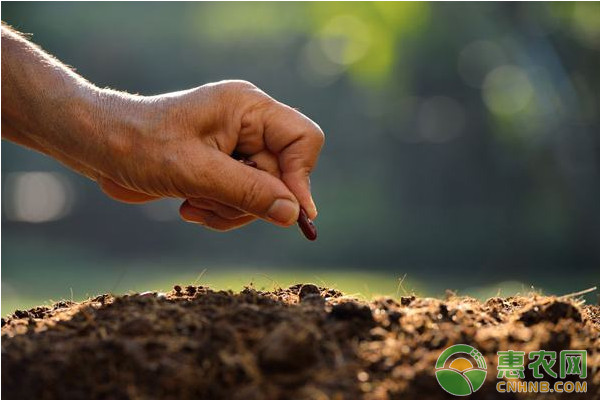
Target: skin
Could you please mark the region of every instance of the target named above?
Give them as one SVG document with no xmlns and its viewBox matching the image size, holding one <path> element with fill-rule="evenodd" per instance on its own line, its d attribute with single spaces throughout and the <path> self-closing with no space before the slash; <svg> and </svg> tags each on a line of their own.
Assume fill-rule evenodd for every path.
<svg viewBox="0 0 600 400">
<path fill-rule="evenodd" d="M 301 205 L 313 220 L 318 214 L 310 190 L 309 175 L 315 166 L 324 141 L 324 135 L 318 125 L 296 110 L 275 100 L 247 81 L 222 81 L 183 91 L 153 96 L 140 96 L 97 87 L 24 38 L 20 33 L 2 25 L 2 138 L 41 152 L 95 181 L 108 196 L 126 203 L 141 203 L 167 197 L 184 198 L 179 212 L 184 220 L 223 231 L 243 226 L 259 218 L 281 226 L 289 226 L 297 220 Z M 258 169 L 249 167 L 230 157 L 234 151 L 257 163 Z"/>
</svg>

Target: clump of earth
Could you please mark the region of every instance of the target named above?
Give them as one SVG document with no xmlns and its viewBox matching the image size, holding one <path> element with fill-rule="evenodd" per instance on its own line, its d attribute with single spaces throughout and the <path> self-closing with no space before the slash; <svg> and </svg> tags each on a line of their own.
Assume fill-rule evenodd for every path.
<svg viewBox="0 0 600 400">
<path fill-rule="evenodd" d="M 346 296 L 336 290 L 309 284 L 298 284 L 265 292 L 249 287 L 238 293 L 212 290 L 204 286 L 175 287 L 168 293 L 150 292 L 123 296 L 103 295 L 80 302 L 61 301 L 53 305 L 18 311 L 2 320 L 2 392 L 7 399 L 223 399 L 231 400 L 326 399 L 441 399 L 450 397 L 439 385 L 435 376 L 435 361 L 445 348 L 458 343 L 473 346 L 482 353 L 489 369 L 495 372 L 498 350 L 521 351 L 587 349 L 587 394 L 564 394 L 563 398 L 600 398 L 600 306 L 586 305 L 576 299 L 539 296 L 492 298 L 484 302 L 449 294 L 446 299 L 422 298 L 411 296 L 364 301 Z M 540 398 L 533 394 L 499 394 L 496 390 L 497 376 L 488 372 L 485 383 L 471 398 Z M 526 367 L 526 380 L 534 380 Z M 558 394 L 547 394 L 545 398 L 558 398 Z"/>
</svg>

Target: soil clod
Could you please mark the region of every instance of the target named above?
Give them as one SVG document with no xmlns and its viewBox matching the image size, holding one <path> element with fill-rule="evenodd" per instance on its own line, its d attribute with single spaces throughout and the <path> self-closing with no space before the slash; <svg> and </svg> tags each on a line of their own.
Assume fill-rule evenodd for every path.
<svg viewBox="0 0 600 400">
<path fill-rule="evenodd" d="M 581 314 L 578 309 L 573 305 L 563 301 L 555 300 L 542 304 L 535 304 L 531 306 L 521 314 L 520 320 L 527 326 L 530 326 L 545 321 L 556 323 L 561 319 L 571 319 L 576 322 L 581 322 Z"/>
<path fill-rule="evenodd" d="M 316 285 L 312 284 L 305 284 L 300 287 L 300 288 L 298 296 L 301 302 L 309 296 L 316 296 L 320 297 L 320 290 Z"/>
<path fill-rule="evenodd" d="M 371 321 L 373 320 L 372 315 L 370 308 L 366 305 L 362 305 L 354 302 L 343 302 L 332 307 L 331 313 L 331 317 L 340 320 L 356 320 Z"/>
</svg>

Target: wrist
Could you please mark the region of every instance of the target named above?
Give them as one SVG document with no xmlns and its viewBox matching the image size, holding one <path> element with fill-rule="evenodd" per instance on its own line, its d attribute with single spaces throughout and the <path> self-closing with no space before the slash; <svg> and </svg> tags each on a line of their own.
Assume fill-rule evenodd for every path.
<svg viewBox="0 0 600 400">
<path fill-rule="evenodd" d="M 144 147 L 142 139 L 149 136 L 154 105 L 144 97 L 115 91 L 108 89 L 96 89 L 87 94 L 82 101 L 83 117 L 77 121 L 81 126 L 82 132 L 86 132 L 86 138 L 87 144 L 82 144 L 82 149 L 87 162 L 104 175 L 111 177 L 116 175 L 122 167 L 121 163 L 128 161 L 132 158 L 132 154 L 137 147 Z"/>
</svg>

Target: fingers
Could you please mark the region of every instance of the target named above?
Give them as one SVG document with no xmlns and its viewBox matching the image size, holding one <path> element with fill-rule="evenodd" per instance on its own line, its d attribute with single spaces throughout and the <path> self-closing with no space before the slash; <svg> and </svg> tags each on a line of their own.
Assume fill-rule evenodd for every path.
<svg viewBox="0 0 600 400">
<path fill-rule="evenodd" d="M 240 217 L 230 219 L 224 218 L 218 215 L 213 211 L 192 206 L 189 201 L 185 201 L 180 208 L 180 216 L 186 221 L 199 224 L 218 231 L 226 231 L 246 225 L 256 220 L 256 217 L 252 215 L 244 215 Z"/>
<path fill-rule="evenodd" d="M 253 154 L 252 150 L 258 151 L 263 150 L 256 146 L 256 137 L 262 134 L 265 147 L 277 157 L 282 180 L 296 197 L 311 219 L 316 218 L 317 212 L 311 193 L 309 175 L 316 165 L 324 140 L 324 134 L 318 125 L 299 112 L 283 104 L 273 100 L 262 107 L 254 108 L 244 118 L 240 141 L 241 150 Z"/>
<path fill-rule="evenodd" d="M 283 109 L 279 112 L 273 114 L 265 123 L 265 141 L 268 147 L 278 155 L 281 172 L 281 178 L 295 195 L 311 219 L 316 218 L 317 210 L 311 194 L 309 177 L 310 173 L 316 165 L 324 140 L 324 136 L 319 126 L 302 114 L 282 104 Z M 286 127 L 290 133 L 287 139 L 280 134 Z"/>
<path fill-rule="evenodd" d="M 295 195 L 306 212 L 308 217 L 313 220 L 317 217 L 318 211 L 312 196 L 310 182 L 309 171 L 305 169 L 303 170 L 299 170 L 283 173 L 281 179 Z"/>
<path fill-rule="evenodd" d="M 212 199 L 281 226 L 289 226 L 297 220 L 299 211 L 299 205 L 294 195 L 281 180 L 264 171 L 247 166 L 220 152 L 215 152 L 211 161 L 216 167 L 211 170 L 211 175 L 208 179 L 210 184 L 205 185 L 203 197 Z"/>
<path fill-rule="evenodd" d="M 242 211 L 224 204 L 218 202 L 213 200 L 205 199 L 188 199 L 189 204 L 194 207 L 210 211 L 222 218 L 227 219 L 236 219 L 249 214 Z"/>
<path fill-rule="evenodd" d="M 281 172 L 279 168 L 278 156 L 266 149 L 252 155 L 249 159 L 252 161 L 256 162 L 258 169 L 265 171 L 277 178 L 281 178 Z"/>
<path fill-rule="evenodd" d="M 122 202 L 135 204 L 138 203 L 142 203 L 159 199 L 161 197 L 148 195 L 144 193 L 139 192 L 128 189 L 118 184 L 107 178 L 102 177 L 98 178 L 98 182 L 101 188 L 105 194 L 114 199 Z"/>
</svg>

